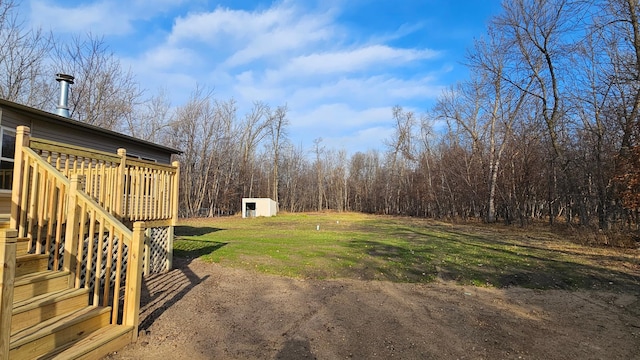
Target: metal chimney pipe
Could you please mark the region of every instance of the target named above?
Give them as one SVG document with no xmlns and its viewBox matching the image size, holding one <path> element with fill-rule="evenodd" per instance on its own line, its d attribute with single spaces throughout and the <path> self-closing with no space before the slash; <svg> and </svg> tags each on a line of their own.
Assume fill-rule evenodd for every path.
<svg viewBox="0 0 640 360">
<path fill-rule="evenodd" d="M 57 107 L 56 113 L 61 116 L 68 118 L 70 116 L 68 104 L 68 97 L 70 88 L 69 86 L 74 83 L 74 76 L 65 74 L 59 73 L 56 76 L 56 81 L 60 82 L 60 94 L 59 103 Z"/>
</svg>

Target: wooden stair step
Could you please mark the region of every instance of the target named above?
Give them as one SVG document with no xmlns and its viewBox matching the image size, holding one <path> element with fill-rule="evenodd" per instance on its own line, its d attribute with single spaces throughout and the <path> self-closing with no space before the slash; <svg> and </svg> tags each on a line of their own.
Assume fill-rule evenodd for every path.
<svg viewBox="0 0 640 360">
<path fill-rule="evenodd" d="M 58 349 L 53 355 L 45 357 L 47 359 L 64 360 L 71 359 L 78 360 L 83 359 L 91 360 L 101 358 L 112 352 L 120 350 L 131 342 L 133 333 L 133 327 L 122 325 L 110 325 L 93 332 L 74 343 L 66 347 Z"/>
<path fill-rule="evenodd" d="M 25 254 L 27 255 L 18 256 L 16 259 L 16 264 L 15 275 L 16 277 L 31 273 L 43 271 L 47 270 L 48 268 L 49 255 L 45 254 Z"/>
<path fill-rule="evenodd" d="M 17 238 L 17 245 L 16 256 L 19 257 L 28 254 L 28 250 L 30 239 L 28 238 Z"/>
<path fill-rule="evenodd" d="M 16 277 L 14 284 L 14 303 L 18 302 L 37 296 L 48 293 L 67 289 L 69 284 L 69 272 L 61 271 L 44 271 L 40 272 L 32 273 Z"/>
<path fill-rule="evenodd" d="M 88 289 L 66 289 L 64 290 L 47 293 L 18 302 L 14 302 L 11 326 L 11 333 L 13 334 L 30 326 L 35 325 L 51 318 L 75 311 L 87 306 L 88 302 Z"/>
<path fill-rule="evenodd" d="M 99 329 L 110 325 L 111 310 L 110 307 L 98 307 L 90 306 L 74 312 L 51 318 L 41 323 L 18 332 L 11 336 L 9 358 L 17 360 L 26 359 L 34 359 L 41 358 L 45 355 L 55 352 L 58 348 L 66 346 Z"/>
</svg>

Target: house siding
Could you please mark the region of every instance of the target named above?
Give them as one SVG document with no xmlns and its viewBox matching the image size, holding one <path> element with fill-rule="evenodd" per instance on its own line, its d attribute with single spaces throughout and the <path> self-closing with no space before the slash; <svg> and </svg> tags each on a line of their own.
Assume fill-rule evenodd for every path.
<svg viewBox="0 0 640 360">
<path fill-rule="evenodd" d="M 167 164 L 171 164 L 171 153 L 159 150 L 127 138 L 123 138 L 85 128 L 69 126 L 69 124 L 53 122 L 33 116 L 18 113 L 7 108 L 3 108 L 0 123 L 1 126 L 15 129 L 19 125 L 29 126 L 31 130 L 31 136 L 44 139 L 113 153 L 117 153 L 118 148 L 125 148 L 128 154 L 133 154 L 148 159 L 152 159 L 160 163 Z"/>
</svg>

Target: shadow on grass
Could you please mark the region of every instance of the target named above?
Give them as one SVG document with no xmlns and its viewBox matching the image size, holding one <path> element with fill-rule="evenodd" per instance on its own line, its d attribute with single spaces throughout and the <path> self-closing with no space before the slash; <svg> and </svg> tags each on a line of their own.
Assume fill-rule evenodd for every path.
<svg viewBox="0 0 640 360">
<path fill-rule="evenodd" d="M 598 289 L 637 292 L 640 284 L 640 277 L 621 271 L 580 262 L 590 257 L 571 256 L 551 249 L 521 247 L 517 242 L 497 241 L 484 237 L 465 234 L 447 233 L 442 234 L 423 232 L 410 228 L 404 228 L 394 235 L 407 240 L 380 241 L 364 240 L 353 240 L 347 245 L 366 255 L 357 260 L 360 265 L 356 271 L 373 270 L 378 278 L 398 282 L 426 282 L 438 278 L 445 280 L 453 280 L 460 283 L 484 286 L 505 287 L 516 286 L 537 289 Z"/>
<path fill-rule="evenodd" d="M 640 277 L 629 273 L 591 264 L 581 263 L 587 259 L 594 260 L 593 256 L 569 252 L 559 249 L 552 249 L 536 246 L 526 245 L 516 241 L 510 242 L 503 240 L 461 233 L 454 233 L 458 238 L 445 238 L 450 243 L 459 244 L 458 249 L 463 250 L 458 253 L 466 256 L 472 261 L 465 266 L 451 266 L 458 269 L 457 273 L 471 272 L 478 282 L 485 278 L 486 283 L 498 287 L 518 286 L 539 289 L 599 289 L 616 290 L 628 292 L 637 292 L 640 284 Z M 425 238 L 438 236 L 416 232 Z M 603 256 L 599 259 L 610 260 L 614 257 Z"/>
<path fill-rule="evenodd" d="M 359 256 L 351 257 L 342 255 L 343 258 L 356 265 L 352 267 L 352 271 L 358 278 L 366 280 L 385 280 L 395 282 L 407 282 L 412 283 L 419 282 L 423 283 L 433 281 L 437 273 L 433 264 L 433 254 L 425 251 L 411 249 L 405 246 L 386 243 L 370 240 L 351 240 L 346 246 L 363 252 L 365 256 Z"/>
<path fill-rule="evenodd" d="M 182 226 L 176 226 L 174 232 L 175 236 L 200 236 L 220 231 L 225 229 L 210 227 L 204 227 Z"/>
<path fill-rule="evenodd" d="M 556 253 L 562 255 L 574 256 L 594 260 L 601 260 L 622 262 L 631 261 L 630 257 L 616 255 L 594 254 L 588 251 L 590 249 L 594 249 L 587 246 L 582 247 L 582 251 L 575 249 L 565 248 L 559 249 L 549 248 L 544 246 L 545 243 L 554 240 L 546 239 L 539 239 L 531 238 L 519 239 L 511 242 L 495 238 L 488 239 L 480 236 L 467 234 L 467 233 L 450 231 L 450 233 L 460 236 L 472 238 L 505 246 L 516 246 L 522 248 L 526 248 L 532 251 L 540 251 L 550 253 Z"/>
<path fill-rule="evenodd" d="M 203 240 L 187 239 L 181 238 L 183 239 L 177 239 L 174 244 L 174 256 L 184 258 L 191 259 L 196 258 L 213 253 L 215 251 L 227 245 L 229 243 L 225 242 L 207 241 Z"/>
</svg>

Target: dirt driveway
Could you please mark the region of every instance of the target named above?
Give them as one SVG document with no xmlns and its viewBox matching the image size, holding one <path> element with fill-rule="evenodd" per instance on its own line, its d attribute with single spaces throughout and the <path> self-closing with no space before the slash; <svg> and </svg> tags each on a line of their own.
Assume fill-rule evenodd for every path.
<svg viewBox="0 0 640 360">
<path fill-rule="evenodd" d="M 176 259 L 176 269 L 169 273 L 147 279 L 142 301 L 141 336 L 137 343 L 107 357 L 113 359 L 376 359 L 640 359 L 640 290 L 622 293 L 593 291 L 533 290 L 519 288 L 487 289 L 442 282 L 427 285 L 353 280 L 300 280 L 223 267 L 194 260 Z"/>
</svg>

